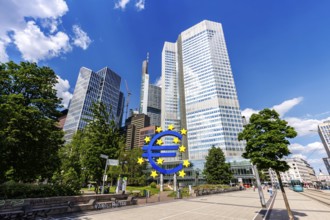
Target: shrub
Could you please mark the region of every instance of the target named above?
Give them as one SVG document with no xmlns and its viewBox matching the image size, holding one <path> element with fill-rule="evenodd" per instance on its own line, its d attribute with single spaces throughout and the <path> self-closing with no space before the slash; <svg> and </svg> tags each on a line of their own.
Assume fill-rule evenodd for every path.
<svg viewBox="0 0 330 220">
<path fill-rule="evenodd" d="M 79 191 L 76 190 L 67 185 L 47 184 L 40 185 L 25 183 L 7 182 L 5 183 L 0 185 L 0 198 L 7 199 L 12 199 L 35 198 L 50 197 L 57 196 L 68 196 L 79 195 Z"/>
<path fill-rule="evenodd" d="M 157 188 L 157 184 L 154 182 L 153 181 L 150 185 L 151 188 Z"/>
</svg>

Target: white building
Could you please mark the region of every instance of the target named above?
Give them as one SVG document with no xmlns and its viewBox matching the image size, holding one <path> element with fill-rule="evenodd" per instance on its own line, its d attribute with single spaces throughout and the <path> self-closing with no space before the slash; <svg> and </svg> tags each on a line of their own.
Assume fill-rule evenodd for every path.
<svg viewBox="0 0 330 220">
<path fill-rule="evenodd" d="M 139 113 L 142 114 L 142 113 L 148 115 L 150 118 L 150 125 L 156 126 L 160 126 L 161 124 L 161 88 L 155 85 L 150 84 L 149 79 L 148 67 L 149 63 L 149 55 L 148 55 L 146 60 L 143 61 L 142 66 L 142 77 L 141 81 L 140 102 L 140 106 Z"/>
<path fill-rule="evenodd" d="M 312 186 L 317 180 L 314 170 L 306 160 L 299 158 L 290 158 L 285 160 L 291 168 L 288 171 L 280 173 L 281 177 L 283 183 L 287 183 L 290 184 L 291 180 L 299 180 L 306 185 L 306 184 Z"/>
<path fill-rule="evenodd" d="M 221 23 L 204 20 L 196 25 L 182 32 L 175 43 L 165 42 L 162 53 L 162 127 L 166 128 L 172 123 L 178 130 L 185 127 L 188 131 L 187 140 L 188 154 L 182 156 L 190 159 L 195 167 L 202 169 L 209 149 L 213 146 L 219 147 L 224 151 L 227 161 L 232 162 L 244 161 L 241 155 L 244 150 L 244 143 L 238 141 L 237 137 L 243 128 L 242 118 L 231 68 Z M 247 176 L 252 175 L 252 171 L 248 168 Z"/>
</svg>

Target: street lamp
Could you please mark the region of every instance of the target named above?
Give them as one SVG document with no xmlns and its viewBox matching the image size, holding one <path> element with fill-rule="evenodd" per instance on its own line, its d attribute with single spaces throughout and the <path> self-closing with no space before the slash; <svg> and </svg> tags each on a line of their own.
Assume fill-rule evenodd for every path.
<svg viewBox="0 0 330 220">
<path fill-rule="evenodd" d="M 105 167 L 104 172 L 103 178 L 103 182 L 101 194 L 104 194 L 104 186 L 105 180 L 106 170 L 107 166 L 108 156 L 103 154 L 100 154 L 100 157 L 104 159 L 106 159 Z"/>
</svg>

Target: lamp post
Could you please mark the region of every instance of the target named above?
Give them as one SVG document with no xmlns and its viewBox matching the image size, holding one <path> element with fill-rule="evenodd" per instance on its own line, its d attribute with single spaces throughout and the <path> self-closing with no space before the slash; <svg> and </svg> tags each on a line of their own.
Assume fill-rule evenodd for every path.
<svg viewBox="0 0 330 220">
<path fill-rule="evenodd" d="M 103 178 L 103 182 L 101 194 L 104 194 L 104 187 L 105 179 L 107 164 L 108 156 L 103 154 L 101 154 L 100 157 L 104 159 L 106 159 L 105 167 L 104 172 Z"/>
</svg>

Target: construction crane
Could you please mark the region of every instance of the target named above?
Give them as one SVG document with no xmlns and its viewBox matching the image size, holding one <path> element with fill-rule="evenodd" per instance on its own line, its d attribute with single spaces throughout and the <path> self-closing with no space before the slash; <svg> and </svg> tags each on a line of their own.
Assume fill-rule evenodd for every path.
<svg viewBox="0 0 330 220">
<path fill-rule="evenodd" d="M 131 93 L 128 87 L 127 82 L 125 79 L 126 90 L 127 94 L 126 105 L 126 114 L 125 112 L 126 116 L 125 119 L 127 119 L 128 113 L 128 108 L 130 99 Z"/>
</svg>

